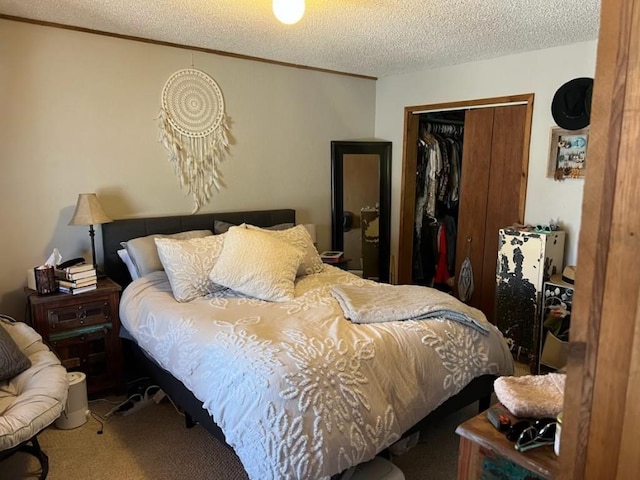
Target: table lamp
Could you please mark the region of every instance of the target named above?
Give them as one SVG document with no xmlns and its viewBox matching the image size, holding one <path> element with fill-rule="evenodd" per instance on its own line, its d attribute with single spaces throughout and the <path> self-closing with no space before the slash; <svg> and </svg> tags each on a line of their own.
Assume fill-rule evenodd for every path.
<svg viewBox="0 0 640 480">
<path fill-rule="evenodd" d="M 96 271 L 97 278 L 104 278 L 104 274 L 98 272 L 96 260 L 95 247 L 95 243 L 94 239 L 95 235 L 94 225 L 108 223 L 113 221 L 106 213 L 100 204 L 95 193 L 79 194 L 76 206 L 75 211 L 69 225 L 89 225 L 89 232 L 91 243 L 93 265 Z"/>
</svg>

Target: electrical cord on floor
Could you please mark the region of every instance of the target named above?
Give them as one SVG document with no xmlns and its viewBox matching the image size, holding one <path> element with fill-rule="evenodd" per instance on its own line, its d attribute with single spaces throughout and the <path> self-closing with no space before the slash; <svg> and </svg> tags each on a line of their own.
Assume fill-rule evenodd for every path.
<svg viewBox="0 0 640 480">
<path fill-rule="evenodd" d="M 92 418 L 100 424 L 100 428 L 96 433 L 102 436 L 105 426 L 112 417 L 130 409 L 136 403 L 151 398 L 159 392 L 162 392 L 172 405 L 176 412 L 181 416 L 185 416 L 184 412 L 182 412 L 169 395 L 168 395 L 157 385 L 150 385 L 145 390 L 144 394 L 136 393 L 131 395 L 123 401 L 114 401 L 103 398 L 94 399 L 89 401 L 89 403 L 100 401 L 115 405 L 112 409 L 103 416 L 91 410 L 88 411 Z M 128 408 L 122 408 L 126 406 Z"/>
<path fill-rule="evenodd" d="M 150 400 L 155 394 L 162 389 L 157 385 L 148 385 L 143 393 L 136 393 L 131 395 L 125 400 L 116 404 L 117 405 L 107 413 L 104 418 L 107 420 L 112 416 L 116 415 L 121 414 L 133 408 L 136 403 Z"/>
<path fill-rule="evenodd" d="M 95 420 L 100 424 L 100 428 L 96 433 L 100 435 L 103 434 L 105 426 L 112 416 L 117 416 L 118 411 L 123 407 L 129 403 L 133 404 L 133 403 L 147 399 L 161 391 L 171 404 L 178 414 L 184 417 L 185 415 L 176 404 L 171 397 L 164 392 L 158 385 L 151 385 L 145 389 L 144 396 L 137 393 L 129 396 L 126 400 L 118 402 L 114 402 L 107 399 L 96 399 L 89 401 L 92 402 L 103 401 L 117 405 L 103 416 L 91 410 L 89 412 L 91 416 Z M 149 392 L 153 389 L 157 390 L 152 394 Z"/>
<path fill-rule="evenodd" d="M 88 401 L 88 403 L 98 402 L 100 401 L 108 403 L 114 405 L 118 405 L 122 403 L 123 402 L 119 400 L 117 401 L 111 400 L 104 398 L 96 398 L 98 399 L 93 399 Z"/>
<path fill-rule="evenodd" d="M 120 412 L 127 410 L 132 407 L 135 402 L 142 401 L 144 397 L 141 394 L 137 393 L 130 396 L 126 399 L 113 408 L 105 415 L 104 419 L 109 419 L 111 416 L 116 415 Z M 128 408 L 122 408 L 126 406 Z"/>
<path fill-rule="evenodd" d="M 156 393 L 162 389 L 157 385 L 151 385 L 147 387 L 144 393 L 144 398 L 149 398 L 150 395 L 154 395 Z M 151 390 L 154 389 L 156 390 L 151 394 L 150 394 L 150 390 Z"/>
<path fill-rule="evenodd" d="M 174 402 L 170 396 L 166 394 L 166 391 L 165 394 L 166 397 L 170 402 L 173 406 L 177 413 L 182 416 L 185 416 L 184 412 L 181 411 Z"/>
<path fill-rule="evenodd" d="M 130 386 L 134 386 L 139 382 L 143 380 L 149 380 L 151 379 L 147 376 L 142 376 L 144 377 L 140 377 L 134 380 L 130 380 L 126 381 L 126 384 Z"/>
<path fill-rule="evenodd" d="M 104 431 L 104 423 L 101 418 L 98 414 L 92 411 L 90 411 L 90 415 L 100 424 L 100 429 L 96 432 L 98 435 L 102 435 Z"/>
<path fill-rule="evenodd" d="M 132 403 L 134 400 L 139 401 L 143 398 L 141 394 L 136 394 L 129 396 L 126 400 L 118 402 L 114 402 L 106 399 L 98 399 L 92 400 L 89 402 L 102 401 L 117 405 L 108 412 L 103 416 L 93 411 L 89 411 L 90 415 L 100 424 L 100 428 L 96 433 L 102 435 L 104 431 L 104 426 L 109 420 L 113 416 L 124 406 L 128 403 Z"/>
</svg>

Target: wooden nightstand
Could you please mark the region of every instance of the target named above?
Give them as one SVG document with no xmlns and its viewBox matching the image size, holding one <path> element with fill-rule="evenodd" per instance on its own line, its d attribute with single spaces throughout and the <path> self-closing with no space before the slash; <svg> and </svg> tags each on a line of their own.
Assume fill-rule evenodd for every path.
<svg viewBox="0 0 640 480">
<path fill-rule="evenodd" d="M 118 335 L 120 326 L 119 317 L 119 298 L 121 287 L 108 278 L 99 280 L 97 290 L 75 295 L 60 293 L 48 295 L 39 295 L 33 290 L 26 288 L 30 315 L 27 320 L 49 346 L 57 354 L 68 371 L 83 371 L 87 376 L 87 389 L 89 394 L 105 390 L 123 391 L 123 372 L 121 347 Z"/>
<path fill-rule="evenodd" d="M 514 449 L 514 443 L 508 440 L 504 432 L 500 432 L 492 426 L 484 411 L 457 427 L 456 432 L 460 437 L 460 441 L 458 461 L 458 480 L 487 479 L 491 480 L 536 479 L 553 479 L 556 474 L 558 461 L 551 445 L 546 445 L 521 453 Z M 509 416 L 513 422 L 517 421 L 516 417 Z"/>
</svg>

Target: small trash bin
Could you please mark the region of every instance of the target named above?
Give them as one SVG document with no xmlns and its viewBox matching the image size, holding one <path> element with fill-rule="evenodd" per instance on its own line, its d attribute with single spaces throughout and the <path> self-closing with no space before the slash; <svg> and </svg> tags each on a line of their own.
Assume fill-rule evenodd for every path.
<svg viewBox="0 0 640 480">
<path fill-rule="evenodd" d="M 88 407 L 87 389 L 86 382 L 86 374 L 82 372 L 69 372 L 67 375 L 69 386 L 67 401 L 64 410 L 59 418 L 54 422 L 57 428 L 65 430 L 80 427 L 86 423 L 90 414 Z"/>
</svg>

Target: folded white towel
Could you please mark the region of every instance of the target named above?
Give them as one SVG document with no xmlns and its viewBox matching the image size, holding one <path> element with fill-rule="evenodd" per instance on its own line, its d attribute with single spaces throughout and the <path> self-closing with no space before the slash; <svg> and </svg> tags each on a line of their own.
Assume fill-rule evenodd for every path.
<svg viewBox="0 0 640 480">
<path fill-rule="evenodd" d="M 562 411 L 564 398 L 564 390 L 566 374 L 558 373 L 551 373 L 544 375 L 533 375 L 514 377 L 499 377 L 494 383 L 495 394 L 500 402 L 516 417 L 540 418 L 547 417 L 555 417 Z"/>
</svg>

